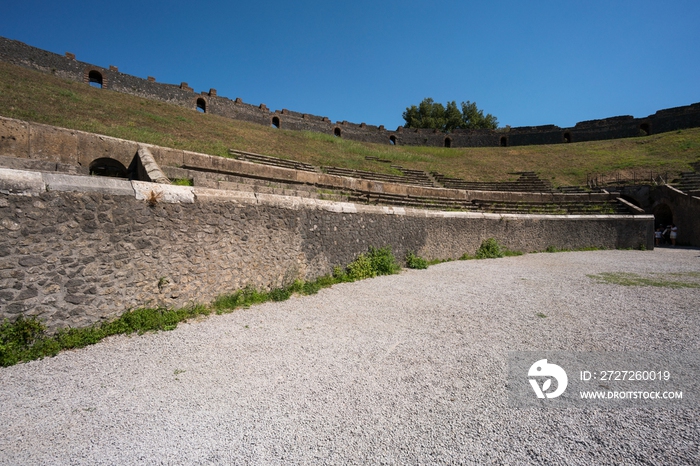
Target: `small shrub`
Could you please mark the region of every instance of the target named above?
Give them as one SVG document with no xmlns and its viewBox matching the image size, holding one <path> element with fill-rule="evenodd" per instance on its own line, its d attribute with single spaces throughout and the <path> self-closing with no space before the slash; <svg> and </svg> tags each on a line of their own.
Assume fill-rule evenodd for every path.
<svg viewBox="0 0 700 466">
<path fill-rule="evenodd" d="M 180 178 L 172 180 L 172 184 L 174 185 L 181 186 L 194 186 L 194 183 L 192 179 Z"/>
<path fill-rule="evenodd" d="M 428 266 L 428 261 L 420 257 L 415 255 L 412 251 L 409 251 L 406 256 L 406 263 L 408 268 L 413 269 L 426 269 Z"/>
<path fill-rule="evenodd" d="M 501 247 L 497 241 L 493 237 L 488 239 L 484 240 L 479 248 L 476 252 L 476 259 L 494 258 L 498 258 L 505 257 Z"/>
<path fill-rule="evenodd" d="M 45 330 L 45 326 L 35 318 L 25 318 L 21 315 L 16 321 L 12 322 L 5 320 L 0 326 L 0 366 L 7 366 L 15 364 L 23 359 L 22 354 L 26 352 L 34 343 L 40 340 Z"/>
<path fill-rule="evenodd" d="M 369 257 L 363 253 L 359 255 L 356 259 L 347 266 L 347 276 L 352 280 L 358 280 L 375 277 L 377 275 L 372 266 L 372 262 Z"/>
<path fill-rule="evenodd" d="M 270 291 L 269 295 L 272 301 L 276 302 L 280 302 L 289 299 L 292 293 L 291 287 L 286 288 L 280 288 L 274 289 Z"/>
<path fill-rule="evenodd" d="M 312 295 L 318 293 L 322 287 L 319 281 L 313 281 L 311 282 L 306 282 L 304 283 L 302 292 L 306 295 Z"/>
<path fill-rule="evenodd" d="M 388 275 L 398 273 L 401 269 L 389 247 L 386 247 L 378 249 L 370 246 L 368 255 L 370 259 L 373 269 L 376 273 L 376 275 Z"/>
</svg>

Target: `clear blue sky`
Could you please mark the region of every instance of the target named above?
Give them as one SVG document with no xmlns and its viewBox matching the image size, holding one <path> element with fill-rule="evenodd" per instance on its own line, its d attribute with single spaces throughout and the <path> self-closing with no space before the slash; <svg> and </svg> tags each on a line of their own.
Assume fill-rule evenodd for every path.
<svg viewBox="0 0 700 466">
<path fill-rule="evenodd" d="M 646 116 L 660 109 L 700 102 L 700 0 L 478 1 L 417 0 L 295 1 L 204 2 L 119 0 L 113 2 L 24 0 L 4 3 L 0 17 L 0 35 L 57 53 L 74 52 L 79 60 L 105 67 L 115 64 L 122 72 L 167 83 L 187 82 L 198 92 L 216 88 L 219 95 L 253 104 L 265 103 L 270 109 L 287 109 L 356 123 L 381 124 L 392 130 L 403 123 L 402 111 L 428 96 L 439 102 L 470 100 L 499 119 L 499 125 L 523 126 L 549 124 L 569 127 L 579 121 L 622 115 Z"/>
</svg>

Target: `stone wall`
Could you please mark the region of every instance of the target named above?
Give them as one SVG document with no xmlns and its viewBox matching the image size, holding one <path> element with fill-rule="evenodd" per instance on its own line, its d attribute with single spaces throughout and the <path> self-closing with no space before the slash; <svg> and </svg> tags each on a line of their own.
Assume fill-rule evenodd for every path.
<svg viewBox="0 0 700 466">
<path fill-rule="evenodd" d="M 218 95 L 214 88 L 198 94 L 184 81 L 180 85 L 159 83 L 154 77 L 140 78 L 122 73 L 114 65 L 106 68 L 79 61 L 69 52 L 63 56 L 32 47 L 20 42 L 0 37 L 0 60 L 17 65 L 51 73 L 63 78 L 88 83 L 98 83 L 105 88 L 150 99 L 162 101 L 192 109 L 200 108 L 207 112 L 231 118 L 284 129 L 313 131 L 355 140 L 374 143 L 442 147 L 466 147 L 509 146 L 565 143 L 631 137 L 700 126 L 700 103 L 687 106 L 661 110 L 645 118 L 636 118 L 624 116 L 577 123 L 573 128 L 562 128 L 553 125 L 511 128 L 507 131 L 479 130 L 458 130 L 448 134 L 432 130 L 410 129 L 399 127 L 395 130 L 387 130 L 382 126 L 351 123 L 345 121 L 331 122 L 328 118 L 291 111 L 286 109 L 271 111 L 265 104 L 253 105 L 245 103 L 239 98 L 233 100 Z"/>
<path fill-rule="evenodd" d="M 130 167 L 140 149 L 148 149 L 157 164 L 164 167 L 176 167 L 204 173 L 215 173 L 230 174 L 253 179 L 268 180 L 300 185 L 306 185 L 343 191 L 356 191 L 368 193 L 382 193 L 409 196 L 464 200 L 556 202 L 561 201 L 576 201 L 581 202 L 611 200 L 615 199 L 615 194 L 594 193 L 554 193 L 473 191 L 417 186 L 367 180 L 272 166 L 158 146 L 149 145 L 107 136 L 0 117 L 0 157 L 22 159 L 28 162 L 11 164 L 6 168 L 13 168 L 55 172 L 46 165 L 57 164 L 76 173 L 89 174 L 89 168 L 95 161 L 106 158 L 116 160 L 126 167 Z"/>
<path fill-rule="evenodd" d="M 261 288 L 282 286 L 297 278 L 311 279 L 331 272 L 334 265 L 346 265 L 370 246 L 390 246 L 399 258 L 409 250 L 427 258 L 457 258 L 465 252 L 474 253 L 483 239 L 493 237 L 511 249 L 526 251 L 542 250 L 547 247 L 570 248 L 593 246 L 607 248 L 652 247 L 653 218 L 649 216 L 586 216 L 506 215 L 431 211 L 369 206 L 262 194 L 230 192 L 115 179 L 0 169 L 0 319 L 28 315 L 38 316 L 53 329 L 68 326 L 83 326 L 109 319 L 137 306 L 182 306 L 192 302 L 209 302 L 220 294 L 250 285 Z"/>
<path fill-rule="evenodd" d="M 656 224 L 664 227 L 672 221 L 678 228 L 677 244 L 700 247 L 700 198 L 678 190 L 670 186 L 632 186 L 621 189 L 622 196 L 631 199 L 649 214 L 656 212 L 661 208 L 668 209 L 671 218 L 656 218 Z"/>
</svg>

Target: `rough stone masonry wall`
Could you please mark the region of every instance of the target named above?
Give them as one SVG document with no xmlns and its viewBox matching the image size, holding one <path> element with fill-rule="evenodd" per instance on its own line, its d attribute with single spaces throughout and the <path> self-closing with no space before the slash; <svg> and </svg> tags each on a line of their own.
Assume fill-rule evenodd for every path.
<svg viewBox="0 0 700 466">
<path fill-rule="evenodd" d="M 465 252 L 474 253 L 482 240 L 492 236 L 512 250 L 533 251 L 552 246 L 563 248 L 594 246 L 606 248 L 635 247 L 642 245 L 652 249 L 653 216 L 586 216 L 502 215 L 461 212 L 443 212 L 358 205 L 318 200 L 165 185 L 134 181 L 0 169 L 0 319 L 33 314 L 46 322 L 53 329 L 69 326 L 78 327 L 116 317 L 130 308 L 141 306 L 182 306 L 192 302 L 209 302 L 220 294 L 250 285 L 261 288 L 282 286 L 297 278 L 311 279 L 331 272 L 334 265 L 346 265 L 370 246 L 390 246 L 400 259 L 409 249 L 426 258 L 457 258 Z M 152 191 L 162 193 L 153 207 L 146 201 Z"/>
</svg>

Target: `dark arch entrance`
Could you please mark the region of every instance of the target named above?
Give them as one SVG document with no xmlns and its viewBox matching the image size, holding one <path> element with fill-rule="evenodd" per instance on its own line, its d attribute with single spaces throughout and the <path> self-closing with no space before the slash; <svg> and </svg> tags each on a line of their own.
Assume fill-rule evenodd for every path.
<svg viewBox="0 0 700 466">
<path fill-rule="evenodd" d="M 92 86 L 98 88 L 103 88 L 103 79 L 102 75 L 99 71 L 93 70 L 91 70 L 88 75 L 88 81 L 91 87 Z"/>
<path fill-rule="evenodd" d="M 279 129 L 281 124 L 280 121 L 279 117 L 276 116 L 272 118 L 271 126 Z"/>
<path fill-rule="evenodd" d="M 567 132 L 566 134 L 565 132 L 563 138 L 565 143 L 570 143 L 571 141 L 571 137 L 570 133 Z"/>
<path fill-rule="evenodd" d="M 452 141 L 451 138 L 445 138 L 444 145 L 444 147 L 449 148 L 451 148 Z"/>
<path fill-rule="evenodd" d="M 503 147 L 507 147 L 508 143 L 507 138 L 504 136 L 503 135 L 500 139 L 500 146 Z"/>
<path fill-rule="evenodd" d="M 397 144 L 397 140 L 395 136 L 393 134 L 389 139 L 391 145 L 395 145 Z"/>
<path fill-rule="evenodd" d="M 342 133 L 341 129 L 337 127 L 334 130 L 334 136 L 339 137 L 341 137 Z"/>
<path fill-rule="evenodd" d="M 673 224 L 673 213 L 670 207 L 666 203 L 662 203 L 655 206 L 652 212 L 654 216 L 655 220 L 655 227 L 665 227 L 668 225 Z"/>
<path fill-rule="evenodd" d="M 123 178 L 129 178 L 129 173 L 126 167 L 120 161 L 110 158 L 100 158 L 95 160 L 90 164 L 89 169 L 91 175 L 104 176 Z"/>
<path fill-rule="evenodd" d="M 201 112 L 202 113 L 206 113 L 206 100 L 202 98 L 198 98 L 200 99 L 197 99 L 196 106 L 197 111 Z"/>
<path fill-rule="evenodd" d="M 644 123 L 639 126 L 640 131 L 640 135 L 642 136 L 646 136 L 651 134 L 650 125 L 648 123 Z"/>
</svg>

